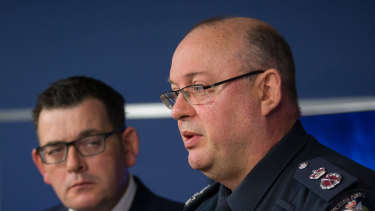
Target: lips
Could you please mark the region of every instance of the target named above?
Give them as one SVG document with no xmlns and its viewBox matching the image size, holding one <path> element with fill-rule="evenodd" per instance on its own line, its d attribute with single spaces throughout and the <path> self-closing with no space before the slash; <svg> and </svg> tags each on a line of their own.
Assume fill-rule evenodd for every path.
<svg viewBox="0 0 375 211">
<path fill-rule="evenodd" d="M 93 184 L 92 182 L 82 181 L 81 182 L 77 182 L 73 184 L 70 188 L 71 189 L 76 189 L 85 188 L 92 185 Z"/>
<path fill-rule="evenodd" d="M 184 145 L 186 149 L 190 149 L 194 147 L 198 144 L 200 137 L 203 137 L 200 134 L 189 131 L 182 131 L 181 133 L 182 137 L 183 135 Z"/>
</svg>

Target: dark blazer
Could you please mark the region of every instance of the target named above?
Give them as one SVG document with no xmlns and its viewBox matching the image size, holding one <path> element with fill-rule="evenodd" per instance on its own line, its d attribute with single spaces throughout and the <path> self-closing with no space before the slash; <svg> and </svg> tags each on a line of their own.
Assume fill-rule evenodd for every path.
<svg viewBox="0 0 375 211">
<path fill-rule="evenodd" d="M 331 210 L 336 211 L 343 210 L 349 207 L 353 210 L 362 210 L 361 207 L 365 210 L 373 210 L 375 198 L 375 172 L 358 164 L 353 161 L 322 145 L 311 136 L 306 133 L 301 124 L 297 122 L 293 129 L 277 144 L 270 150 L 267 154 L 251 171 L 238 187 L 231 194 L 229 189 L 217 182 L 212 183 L 187 201 L 185 210 L 201 211 L 214 210 L 218 207 L 229 207 L 233 211 L 270 210 L 274 211 L 279 210 L 302 211 Z M 317 170 L 324 167 L 327 172 L 316 178 L 309 178 L 314 174 L 313 170 Z M 340 175 L 342 180 L 336 179 L 334 175 Z M 325 178 L 329 175 L 329 181 Z"/>
<path fill-rule="evenodd" d="M 129 211 L 179 211 L 183 209 L 183 204 L 178 202 L 173 201 L 156 195 L 149 190 L 140 180 L 140 179 L 134 176 L 135 184 L 136 182 L 137 188 L 136 193 Z M 55 206 L 45 210 L 46 211 L 65 211 L 69 210 L 63 205 L 61 204 L 56 206 Z"/>
</svg>

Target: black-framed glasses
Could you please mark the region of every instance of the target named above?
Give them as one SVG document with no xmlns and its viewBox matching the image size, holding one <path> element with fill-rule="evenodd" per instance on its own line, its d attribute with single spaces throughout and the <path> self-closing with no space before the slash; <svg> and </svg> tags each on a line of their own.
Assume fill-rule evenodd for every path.
<svg viewBox="0 0 375 211">
<path fill-rule="evenodd" d="M 194 84 L 177 90 L 165 92 L 161 94 L 160 98 L 165 105 L 170 109 L 172 109 L 174 105 L 179 94 L 182 93 L 183 96 L 186 101 L 193 105 L 202 104 L 206 103 L 209 99 L 209 95 L 207 91 L 206 90 L 213 87 L 232 81 L 248 76 L 250 76 L 265 72 L 262 70 L 257 70 L 225 80 L 209 85 L 205 86 L 201 84 Z"/>
<path fill-rule="evenodd" d="M 117 129 L 110 132 L 105 133 L 86 136 L 67 143 L 63 142 L 53 143 L 40 147 L 39 146 L 36 150 L 41 158 L 43 163 L 48 164 L 55 164 L 60 163 L 66 160 L 68 152 L 68 148 L 72 145 L 81 156 L 93 156 L 105 151 L 106 142 L 106 138 L 118 132 L 122 132 L 125 128 L 120 128 L 122 129 Z"/>
</svg>

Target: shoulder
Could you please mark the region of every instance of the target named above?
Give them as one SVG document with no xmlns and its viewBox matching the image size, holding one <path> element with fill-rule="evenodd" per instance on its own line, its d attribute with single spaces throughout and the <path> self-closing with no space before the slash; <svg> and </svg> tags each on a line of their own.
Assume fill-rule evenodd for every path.
<svg viewBox="0 0 375 211">
<path fill-rule="evenodd" d="M 299 157 L 302 158 L 302 157 L 307 158 L 311 160 L 310 158 L 316 157 L 329 163 L 344 171 L 349 173 L 359 181 L 372 188 L 375 189 L 375 171 L 363 166 L 347 157 L 346 157 L 331 149 L 319 143 L 316 139 L 309 135 L 310 138 L 309 145 L 307 145 Z M 320 163 L 319 159 L 315 162 Z"/>
<path fill-rule="evenodd" d="M 60 204 L 61 205 L 57 205 L 44 210 L 42 211 L 68 211 L 68 210 L 64 205 Z"/>
<path fill-rule="evenodd" d="M 177 210 L 182 210 L 183 208 L 183 203 L 177 202 L 157 195 L 152 192 L 143 184 L 139 178 L 135 177 L 134 177 L 137 187 L 136 194 L 134 199 L 130 210 L 132 211 L 143 210 L 141 211 L 154 210 L 172 210 L 170 211 Z"/>
<path fill-rule="evenodd" d="M 330 209 L 328 210 L 342 210 L 347 206 L 355 206 L 361 204 L 362 207 L 373 208 L 370 204 L 375 200 L 373 190 L 372 184 L 362 177 L 366 178 L 371 176 L 375 179 L 373 171 L 368 171 L 358 164 L 346 163 L 348 165 L 338 165 L 319 157 L 317 157 L 301 163 L 295 171 L 294 178 L 295 179 L 312 192 L 318 196 L 329 205 Z M 366 172 L 367 175 L 361 175 L 357 172 Z"/>
<path fill-rule="evenodd" d="M 333 211 L 357 211 L 355 210 L 362 211 L 373 211 L 375 207 L 374 206 L 374 198 L 370 196 L 368 191 L 361 189 L 352 189 L 346 191 L 338 196 L 335 200 L 330 203 L 330 208 L 329 206 L 328 210 Z"/>
</svg>

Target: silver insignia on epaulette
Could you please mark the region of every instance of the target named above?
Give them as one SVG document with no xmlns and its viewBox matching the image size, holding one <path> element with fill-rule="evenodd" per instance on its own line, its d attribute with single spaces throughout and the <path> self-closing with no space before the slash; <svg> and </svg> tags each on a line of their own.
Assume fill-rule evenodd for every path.
<svg viewBox="0 0 375 211">
<path fill-rule="evenodd" d="M 322 178 L 320 183 L 320 187 L 325 190 L 328 190 L 333 188 L 341 182 L 342 176 L 338 173 L 329 173 L 324 177 Z"/>
<path fill-rule="evenodd" d="M 313 172 L 310 176 L 309 178 L 312 179 L 318 179 L 323 176 L 326 172 L 325 168 L 323 167 L 320 168 L 316 170 L 311 171 Z"/>
<path fill-rule="evenodd" d="M 200 191 L 196 193 L 190 198 L 185 202 L 185 207 L 186 207 L 192 202 L 200 195 L 207 190 L 210 186 L 210 184 L 209 184 Z"/>
<path fill-rule="evenodd" d="M 299 169 L 301 169 L 301 170 L 306 168 L 309 164 L 306 160 L 305 162 L 300 163 L 299 165 Z"/>
</svg>

